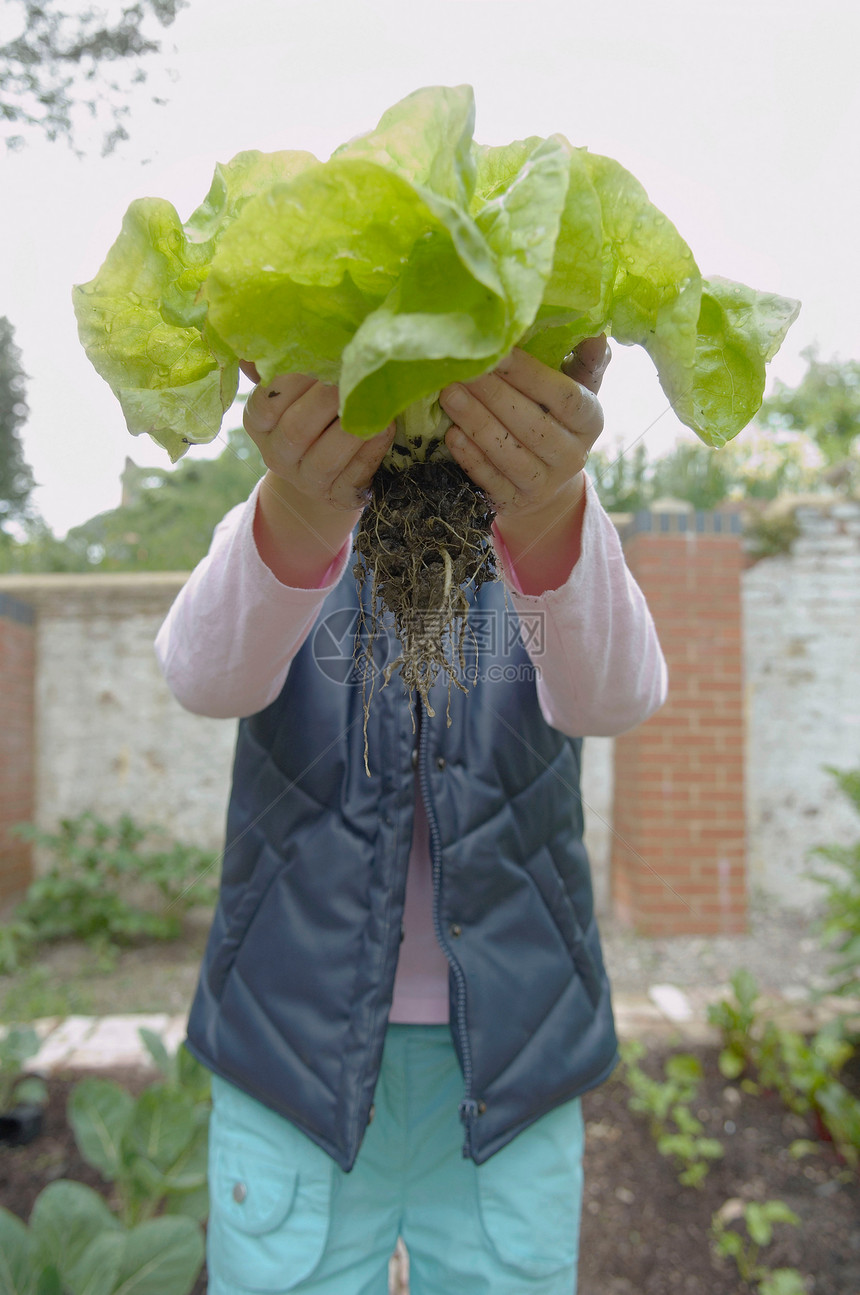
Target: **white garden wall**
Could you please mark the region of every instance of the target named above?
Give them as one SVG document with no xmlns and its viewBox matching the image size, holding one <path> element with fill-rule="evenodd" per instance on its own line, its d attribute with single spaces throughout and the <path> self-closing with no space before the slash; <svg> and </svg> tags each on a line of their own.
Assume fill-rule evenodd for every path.
<svg viewBox="0 0 860 1295">
<path fill-rule="evenodd" d="M 190 716 L 170 697 L 151 648 L 156 631 L 184 577 L 171 574 L 0 577 L 0 590 L 36 608 L 37 820 L 47 827 L 88 807 L 108 821 L 126 811 L 139 821 L 159 824 L 174 837 L 218 851 L 221 842 L 236 724 Z M 797 509 L 801 533 L 790 555 L 763 560 L 745 571 L 742 587 L 747 724 L 748 875 L 753 888 L 779 905 L 802 906 L 821 893 L 805 878 L 808 850 L 818 842 L 855 839 L 859 826 L 834 789 L 822 766 L 860 767 L 860 502 L 824 500 Z M 599 908 L 607 907 L 612 802 L 612 741 L 594 738 L 585 743 L 583 797 Z"/>
<path fill-rule="evenodd" d="M 38 615 L 36 666 L 37 819 L 44 827 L 89 808 L 108 822 L 127 812 L 139 822 L 161 825 L 172 837 L 218 851 L 221 843 L 236 723 L 191 716 L 174 701 L 163 682 L 153 650 L 154 636 L 185 577 L 177 574 L 150 574 L 137 576 L 47 576 L 30 579 L 7 577 L 2 586 L 18 581 L 19 597 L 36 605 Z"/>
<path fill-rule="evenodd" d="M 860 824 L 823 767 L 860 768 L 860 502 L 824 500 L 798 507 L 795 516 L 801 530 L 790 555 L 770 558 L 751 567 L 743 577 L 744 640 L 747 714 L 748 877 L 752 886 L 785 905 L 798 907 L 821 898 L 821 887 L 807 880 L 808 853 L 817 843 L 857 840 Z"/>
</svg>

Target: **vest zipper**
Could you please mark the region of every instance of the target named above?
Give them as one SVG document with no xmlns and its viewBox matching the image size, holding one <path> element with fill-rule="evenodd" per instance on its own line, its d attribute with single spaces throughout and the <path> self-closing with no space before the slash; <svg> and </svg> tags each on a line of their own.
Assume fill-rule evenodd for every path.
<svg viewBox="0 0 860 1295">
<path fill-rule="evenodd" d="M 455 984 L 456 1026 L 462 1064 L 465 1089 L 464 1096 L 457 1111 L 466 1131 L 462 1157 L 467 1158 L 472 1155 L 473 1124 L 478 1112 L 478 1105 L 472 1093 L 473 1081 L 471 1051 L 466 1025 L 466 983 L 464 974 L 443 931 L 439 910 L 442 866 L 441 837 L 431 796 L 427 773 L 428 763 L 428 730 L 421 702 L 419 697 L 416 702 L 419 730 L 419 754 L 418 765 L 419 781 L 429 828 L 432 875 L 433 903 L 433 921 L 436 938 L 450 965 Z"/>
</svg>

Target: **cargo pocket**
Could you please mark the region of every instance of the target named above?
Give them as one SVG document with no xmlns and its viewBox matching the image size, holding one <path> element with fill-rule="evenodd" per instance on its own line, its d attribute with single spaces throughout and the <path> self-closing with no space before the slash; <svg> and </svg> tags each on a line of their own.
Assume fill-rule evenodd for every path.
<svg viewBox="0 0 860 1295">
<path fill-rule="evenodd" d="M 213 1276 L 227 1280 L 242 1292 L 290 1291 L 317 1269 L 324 1250 L 329 1226 L 331 1187 L 331 1169 L 324 1161 L 311 1154 L 306 1163 L 289 1157 L 282 1159 L 230 1134 L 222 1134 L 216 1143 L 210 1173 L 210 1213 L 207 1232 L 208 1261 Z"/>
<path fill-rule="evenodd" d="M 583 1181 L 583 1122 L 579 1099 L 567 1103 L 542 1117 L 477 1169 L 478 1198 L 483 1228 L 499 1260 L 518 1273 L 533 1278 L 547 1277 L 566 1269 L 575 1272 L 578 1260 Z"/>
</svg>

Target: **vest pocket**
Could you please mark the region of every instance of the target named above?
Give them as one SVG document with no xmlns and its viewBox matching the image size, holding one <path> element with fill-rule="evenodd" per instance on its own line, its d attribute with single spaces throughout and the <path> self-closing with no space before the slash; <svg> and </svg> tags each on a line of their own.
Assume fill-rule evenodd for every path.
<svg viewBox="0 0 860 1295">
<path fill-rule="evenodd" d="M 597 967 L 587 946 L 585 936 L 572 901 L 548 847 L 543 846 L 526 866 L 529 874 L 554 924 L 566 946 L 585 990 L 593 1007 L 597 1006 L 601 993 L 601 982 Z"/>
<path fill-rule="evenodd" d="M 316 1160 L 310 1166 L 289 1155 L 286 1146 L 284 1160 L 260 1153 L 260 1146 L 221 1132 L 214 1145 L 210 1170 L 210 1212 L 207 1230 L 207 1253 L 212 1274 L 233 1284 L 241 1292 L 267 1292 L 291 1290 L 315 1271 L 322 1257 L 329 1229 L 331 1181 L 331 1169 Z"/>
</svg>

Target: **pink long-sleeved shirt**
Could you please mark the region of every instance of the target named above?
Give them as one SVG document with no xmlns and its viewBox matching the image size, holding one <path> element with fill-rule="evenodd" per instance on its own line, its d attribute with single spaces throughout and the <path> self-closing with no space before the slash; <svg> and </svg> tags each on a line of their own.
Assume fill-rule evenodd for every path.
<svg viewBox="0 0 860 1295">
<path fill-rule="evenodd" d="M 547 723 L 571 736 L 616 735 L 642 722 L 664 702 L 667 688 L 666 668 L 650 612 L 624 560 L 617 532 L 588 484 L 579 558 L 563 586 L 538 595 L 522 595 L 513 564 L 499 535 L 493 532 L 497 559 L 513 605 L 524 624 L 543 616 L 543 632 L 539 656 L 523 637 L 537 671 L 538 701 Z M 350 556 L 351 541 L 346 542 L 316 589 L 285 587 L 262 561 L 252 533 L 259 485 L 244 504 L 232 509 L 216 529 L 211 547 L 176 599 L 156 638 L 156 653 L 170 689 L 183 706 L 194 713 L 219 718 L 245 717 L 263 709 L 279 696 L 293 658 L 313 626 L 326 597 L 342 575 Z M 416 811 L 405 900 L 404 927 L 390 1016 L 392 1022 L 441 1023 L 448 1019 L 448 963 L 434 936 L 428 826 L 416 776 Z"/>
</svg>

